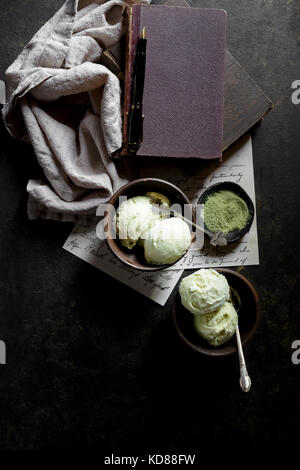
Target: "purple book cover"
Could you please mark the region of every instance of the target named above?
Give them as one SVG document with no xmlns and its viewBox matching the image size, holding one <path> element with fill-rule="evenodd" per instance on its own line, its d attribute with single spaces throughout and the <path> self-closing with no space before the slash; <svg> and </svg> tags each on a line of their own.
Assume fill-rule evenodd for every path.
<svg viewBox="0 0 300 470">
<path fill-rule="evenodd" d="M 132 21 L 128 23 L 132 28 L 129 34 L 131 51 L 128 57 L 127 72 L 125 79 L 125 115 L 129 108 L 130 85 L 135 44 L 143 27 L 146 26 L 147 40 L 146 67 L 143 103 L 144 122 L 143 127 L 143 141 L 137 153 L 141 156 L 153 156 L 213 159 L 220 158 L 222 154 L 224 86 L 224 69 L 226 38 L 226 14 L 225 10 L 209 9 L 197 9 L 163 6 L 133 5 L 130 10 Z M 124 137 L 126 133 L 127 123 L 125 118 L 124 123 Z"/>
</svg>

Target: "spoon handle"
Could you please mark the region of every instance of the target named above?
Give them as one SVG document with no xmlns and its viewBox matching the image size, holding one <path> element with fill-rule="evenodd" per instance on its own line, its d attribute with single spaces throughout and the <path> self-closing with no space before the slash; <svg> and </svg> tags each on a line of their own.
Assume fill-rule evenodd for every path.
<svg viewBox="0 0 300 470">
<path fill-rule="evenodd" d="M 251 380 L 250 378 L 247 370 L 242 347 L 239 329 L 237 325 L 236 331 L 236 335 L 238 350 L 239 359 L 240 367 L 240 385 L 241 389 L 245 392 L 249 391 L 251 387 Z"/>
</svg>

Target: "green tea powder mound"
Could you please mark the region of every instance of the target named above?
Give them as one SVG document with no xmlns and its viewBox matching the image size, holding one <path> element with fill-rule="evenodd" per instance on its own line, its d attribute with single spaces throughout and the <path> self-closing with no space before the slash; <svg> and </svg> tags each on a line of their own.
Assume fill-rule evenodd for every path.
<svg viewBox="0 0 300 470">
<path fill-rule="evenodd" d="M 247 205 L 244 200 L 234 193 L 234 192 L 226 190 L 223 190 L 216 192 L 209 196 L 204 205 L 204 218 L 205 224 L 210 231 L 213 232 L 220 230 L 226 233 L 236 230 L 240 230 L 244 228 L 248 220 L 249 212 Z"/>
</svg>

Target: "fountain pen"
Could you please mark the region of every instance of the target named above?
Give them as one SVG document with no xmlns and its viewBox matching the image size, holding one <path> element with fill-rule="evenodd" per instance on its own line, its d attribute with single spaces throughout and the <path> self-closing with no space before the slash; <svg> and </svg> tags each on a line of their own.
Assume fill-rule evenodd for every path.
<svg viewBox="0 0 300 470">
<path fill-rule="evenodd" d="M 146 36 L 146 30 L 144 26 L 141 35 L 138 41 L 137 45 L 133 79 L 131 104 L 129 112 L 128 133 L 128 138 L 127 151 L 130 153 L 136 153 L 142 142 L 143 136 L 143 121 L 144 117 L 142 113 L 142 107 L 145 74 L 146 54 L 146 47 L 147 43 Z"/>
</svg>

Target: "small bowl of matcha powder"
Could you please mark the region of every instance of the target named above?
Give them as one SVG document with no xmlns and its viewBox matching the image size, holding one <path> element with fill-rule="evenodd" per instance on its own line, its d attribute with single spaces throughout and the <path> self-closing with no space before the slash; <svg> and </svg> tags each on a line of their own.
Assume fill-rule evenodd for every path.
<svg viewBox="0 0 300 470">
<path fill-rule="evenodd" d="M 204 204 L 204 224 L 208 234 L 212 236 L 219 230 L 223 232 L 228 243 L 236 241 L 245 235 L 249 231 L 253 221 L 254 215 L 254 206 L 252 201 L 243 188 L 237 184 L 232 182 L 223 182 L 211 186 L 203 192 L 198 201 L 199 204 Z"/>
</svg>

